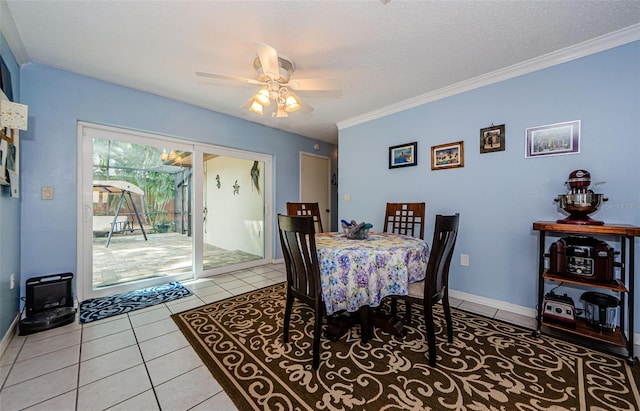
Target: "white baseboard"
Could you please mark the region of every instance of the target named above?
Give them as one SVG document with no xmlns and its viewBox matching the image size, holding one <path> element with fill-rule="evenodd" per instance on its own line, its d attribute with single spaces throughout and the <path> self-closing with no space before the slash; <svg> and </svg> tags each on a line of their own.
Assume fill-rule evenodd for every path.
<svg viewBox="0 0 640 411">
<path fill-rule="evenodd" d="M 523 315 L 535 319 L 537 314 L 537 309 L 531 308 L 509 303 L 502 301 L 476 295 L 450 289 L 449 292 L 449 296 L 455 298 L 483 305 L 512 313 Z M 634 333 L 633 340 L 633 345 L 640 345 L 640 333 Z M 637 355 L 640 353 L 634 353 Z"/>
<path fill-rule="evenodd" d="M 5 351 L 9 345 L 12 339 L 15 334 L 17 326 L 20 320 L 21 314 L 22 313 L 18 313 L 7 331 L 0 342 L 0 358 L 3 356 Z"/>
<path fill-rule="evenodd" d="M 480 296 L 451 289 L 449 291 L 449 296 L 459 299 L 483 305 L 513 313 L 523 315 L 532 318 L 536 318 L 537 313 L 534 308 L 526 307 L 502 301 Z"/>
</svg>

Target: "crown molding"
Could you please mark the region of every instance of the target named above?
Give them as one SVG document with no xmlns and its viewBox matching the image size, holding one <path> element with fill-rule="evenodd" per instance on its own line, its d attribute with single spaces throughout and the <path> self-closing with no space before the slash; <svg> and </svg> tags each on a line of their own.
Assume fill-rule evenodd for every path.
<svg viewBox="0 0 640 411">
<path fill-rule="evenodd" d="M 14 21 L 12 14 L 11 14 L 6 0 L 0 0 L 0 31 L 5 38 L 18 64 L 21 65 L 29 62 L 29 58 Z"/>
<path fill-rule="evenodd" d="M 533 72 L 587 56 L 629 43 L 640 40 L 640 23 L 620 30 L 571 46 L 492 72 L 427 93 L 344 120 L 337 123 L 338 131 L 392 114 L 403 111 L 441 99 Z"/>
</svg>

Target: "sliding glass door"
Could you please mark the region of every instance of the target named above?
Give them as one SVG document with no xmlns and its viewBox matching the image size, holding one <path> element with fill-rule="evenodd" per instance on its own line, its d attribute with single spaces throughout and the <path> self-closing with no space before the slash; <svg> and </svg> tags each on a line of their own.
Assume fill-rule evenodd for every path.
<svg viewBox="0 0 640 411">
<path fill-rule="evenodd" d="M 184 195 L 184 189 L 190 187 L 192 168 L 188 161 L 192 153 L 169 146 L 160 147 L 112 139 L 92 138 L 93 152 L 92 174 L 93 178 L 93 244 L 92 288 L 98 289 L 155 278 L 164 278 L 192 272 L 192 241 L 189 223 L 191 195 Z M 157 261 L 165 261 L 161 266 Z"/>
<path fill-rule="evenodd" d="M 80 299 L 113 294 L 196 277 L 208 276 L 270 262 L 272 229 L 270 224 L 271 184 L 271 156 L 199 144 L 188 144 L 181 140 L 127 130 L 84 123 L 78 123 L 79 159 L 79 199 L 81 210 L 78 233 L 78 266 L 83 275 L 78 277 Z"/>
<path fill-rule="evenodd" d="M 203 271 L 215 271 L 230 266 L 250 264 L 265 259 L 265 180 L 264 175 L 265 161 L 255 160 L 226 155 L 221 155 L 205 152 L 203 158 Z"/>
</svg>

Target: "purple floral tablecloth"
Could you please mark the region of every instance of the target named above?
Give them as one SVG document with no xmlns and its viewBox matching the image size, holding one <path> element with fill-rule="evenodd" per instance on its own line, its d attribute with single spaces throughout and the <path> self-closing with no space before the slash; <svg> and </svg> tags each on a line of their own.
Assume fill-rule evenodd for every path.
<svg viewBox="0 0 640 411">
<path fill-rule="evenodd" d="M 407 295 L 409 283 L 424 280 L 429 251 L 427 243 L 419 238 L 389 233 L 371 233 L 366 240 L 347 239 L 342 233 L 325 233 L 316 235 L 316 245 L 319 262 L 322 291 L 328 315 L 343 310 L 353 312 L 365 305 L 376 308 L 384 297 L 392 295 Z"/>
</svg>

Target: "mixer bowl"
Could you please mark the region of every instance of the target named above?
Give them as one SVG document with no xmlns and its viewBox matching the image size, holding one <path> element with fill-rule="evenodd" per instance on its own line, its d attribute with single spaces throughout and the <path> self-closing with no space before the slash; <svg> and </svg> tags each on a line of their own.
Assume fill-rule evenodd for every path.
<svg viewBox="0 0 640 411">
<path fill-rule="evenodd" d="M 585 192 L 571 193 L 557 196 L 556 200 L 559 204 L 559 207 L 570 214 L 570 216 L 562 220 L 557 221 L 563 223 L 582 224 L 604 224 L 603 222 L 590 219 L 588 215 L 594 213 L 601 205 L 603 201 L 607 201 L 609 199 L 603 198 L 603 194 L 596 194 L 590 191 Z"/>
</svg>

